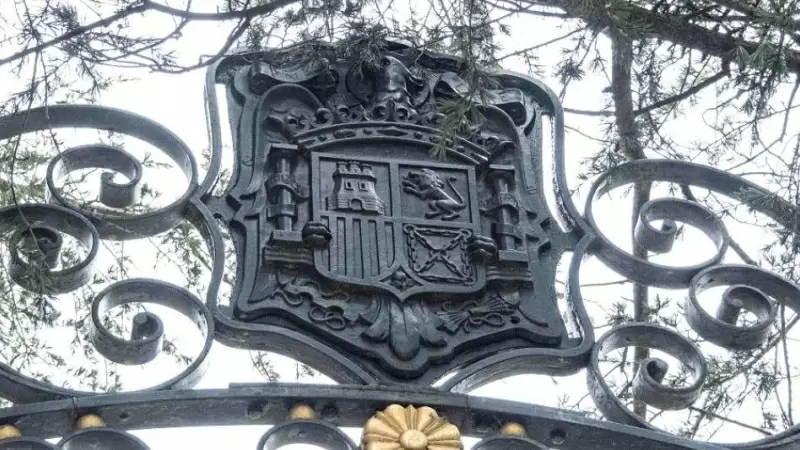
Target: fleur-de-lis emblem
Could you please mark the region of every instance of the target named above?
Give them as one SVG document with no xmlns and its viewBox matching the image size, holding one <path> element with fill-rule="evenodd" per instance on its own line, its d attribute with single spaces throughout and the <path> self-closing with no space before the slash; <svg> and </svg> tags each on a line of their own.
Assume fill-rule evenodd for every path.
<svg viewBox="0 0 800 450">
<path fill-rule="evenodd" d="M 459 429 L 439 416 L 436 411 L 429 407 L 400 406 L 395 404 L 388 406 L 383 412 L 378 412 L 368 420 L 364 428 L 362 441 L 364 450 L 458 450 L 462 448 Z"/>
</svg>

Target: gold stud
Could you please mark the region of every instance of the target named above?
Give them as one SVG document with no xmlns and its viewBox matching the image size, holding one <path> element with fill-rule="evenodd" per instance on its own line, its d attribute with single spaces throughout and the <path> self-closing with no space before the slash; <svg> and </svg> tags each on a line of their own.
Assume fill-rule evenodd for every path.
<svg viewBox="0 0 800 450">
<path fill-rule="evenodd" d="M 317 418 L 316 413 L 312 407 L 306 404 L 297 404 L 290 409 L 289 415 L 290 419 L 295 420 L 312 420 Z"/>
<path fill-rule="evenodd" d="M 105 423 L 103 419 L 99 416 L 94 414 L 88 414 L 78 418 L 75 425 L 77 429 L 98 428 L 105 427 Z"/>
<path fill-rule="evenodd" d="M 503 425 L 500 431 L 502 435 L 510 436 L 527 437 L 527 432 L 523 425 L 519 423 L 513 422 L 508 422 Z"/>
<path fill-rule="evenodd" d="M 0 426 L 0 440 L 9 438 L 20 437 L 22 434 L 20 430 L 15 426 L 7 424 Z"/>
<path fill-rule="evenodd" d="M 431 408 L 427 407 L 404 406 L 393 404 L 382 411 L 378 412 L 365 423 L 362 439 L 363 450 L 458 450 L 462 448 L 460 432 L 458 428 L 439 416 L 437 412 Z"/>
</svg>

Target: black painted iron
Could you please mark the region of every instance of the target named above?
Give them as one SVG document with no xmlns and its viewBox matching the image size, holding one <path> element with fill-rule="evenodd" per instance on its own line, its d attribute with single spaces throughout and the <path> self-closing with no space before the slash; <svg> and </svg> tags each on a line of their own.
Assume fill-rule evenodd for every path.
<svg viewBox="0 0 800 450">
<path fill-rule="evenodd" d="M 533 405 L 404 386 L 359 386 L 347 385 L 325 386 L 271 383 L 264 385 L 234 386 L 224 390 L 197 390 L 152 392 L 144 394 L 122 394 L 100 395 L 26 405 L 0 411 L 0 421 L 16 422 L 26 436 L 47 437 L 57 436 L 72 425 L 75 416 L 88 410 L 104 417 L 109 428 L 130 430 L 186 426 L 253 425 L 284 424 L 288 408 L 297 403 L 310 403 L 325 421 L 338 427 L 360 427 L 377 411 L 392 403 L 426 405 L 435 409 L 452 423 L 458 425 L 463 436 L 489 437 L 497 434 L 503 424 L 512 421 L 523 424 L 528 431 L 531 439 L 548 447 L 572 450 L 593 450 L 597 443 L 617 440 L 622 448 L 662 450 L 724 450 L 716 445 L 690 441 L 659 432 L 590 419 L 581 414 Z"/>
<path fill-rule="evenodd" d="M 214 81 L 228 83 L 229 117 L 234 117 L 236 169 L 229 189 L 222 197 L 203 197 L 212 214 L 228 224 L 239 259 L 234 310 L 225 320 L 240 330 L 271 336 L 277 328 L 301 333 L 328 347 L 330 357 L 355 362 L 377 380 L 428 384 L 454 370 L 468 374 L 471 362 L 512 349 L 530 349 L 570 372 L 588 352 L 590 340 L 569 338 L 556 303 L 554 275 L 561 253 L 572 249 L 567 235 L 557 227 L 542 193 L 540 101 L 548 92 L 534 82 L 499 78 L 490 102 L 473 105 L 481 111 L 481 120 L 459 124 L 458 133 L 436 128 L 443 116 L 438 105 L 458 97 L 471 87 L 434 55 L 412 66 L 416 58 L 403 55 L 402 48 L 388 49 L 379 68 L 363 77 L 347 62 L 309 65 L 287 72 L 268 60 L 218 69 Z M 233 341 L 233 345 L 250 347 L 253 341 Z M 585 315 L 576 303 L 576 318 Z"/>
<path fill-rule="evenodd" d="M 200 181 L 191 150 L 169 131 L 146 118 L 110 108 L 58 105 L 0 118 L 0 139 L 54 127 L 84 127 L 120 132 L 144 140 L 164 152 L 184 173 L 188 187 L 174 203 L 156 211 L 135 215 L 88 211 L 60 194 L 60 183 L 74 169 L 99 168 L 125 175 L 129 182 L 116 183 L 111 172 L 102 175 L 99 201 L 112 210 L 136 203 L 141 189 L 142 164 L 123 150 L 101 144 L 64 150 L 48 165 L 46 191 L 49 204 L 0 207 L 0 229 L 8 235 L 10 278 L 25 288 L 53 293 L 71 292 L 89 281 L 101 239 L 123 240 L 156 235 L 188 220 L 204 236 L 212 256 L 211 283 L 204 302 L 182 288 L 160 280 L 134 279 L 111 284 L 92 301 L 92 341 L 105 358 L 128 365 L 150 362 L 161 349 L 164 325 L 153 312 L 136 315 L 130 339 L 115 337 L 100 321 L 106 309 L 129 302 L 155 303 L 175 309 L 192 320 L 205 338 L 201 351 L 182 373 L 145 391 L 108 395 L 64 389 L 0 364 L 0 394 L 17 405 L 0 410 L 0 425 L 8 425 L 0 449 L 148 448 L 126 430 L 205 425 L 279 424 L 265 434 L 257 449 L 299 442 L 343 449 L 357 448 L 337 427 L 358 426 L 391 403 L 427 405 L 461 429 L 463 435 L 483 438 L 475 448 L 497 448 L 586 450 L 608 441 L 616 448 L 664 450 L 790 450 L 800 447 L 800 426 L 758 441 L 724 446 L 695 442 L 661 432 L 631 411 L 610 390 L 598 367 L 603 353 L 630 345 L 652 346 L 672 354 L 694 370 L 692 384 L 672 388 L 661 384 L 670 367 L 658 359 L 645 360 L 634 382 L 634 395 L 659 409 L 687 408 L 701 392 L 707 366 L 701 350 L 675 331 L 645 323 L 615 327 L 596 342 L 580 293 L 579 277 L 583 258 L 593 255 L 633 281 L 654 286 L 688 288 L 687 321 L 706 340 L 730 349 L 752 349 L 763 343 L 780 303 L 800 313 L 800 287 L 761 268 L 720 264 L 730 239 L 722 221 L 700 205 L 675 199 L 656 199 L 643 206 L 634 236 L 643 247 L 660 254 L 671 250 L 679 221 L 701 229 L 718 248 L 713 258 L 691 267 L 669 267 L 641 260 L 617 247 L 596 227 L 594 197 L 638 181 L 664 181 L 708 188 L 742 202 L 797 233 L 797 208 L 755 184 L 716 169 L 681 161 L 651 160 L 622 164 L 598 177 L 581 215 L 566 183 L 563 115 L 556 96 L 544 85 L 518 74 L 498 72 L 482 103 L 466 103 L 481 114 L 467 117 L 453 129 L 443 129 L 442 101 L 466 101 L 472 88 L 460 76 L 459 60 L 386 42 L 380 66 L 357 75 L 348 61 L 338 59 L 335 47 L 321 49 L 326 58 L 293 59 L 293 51 L 237 54 L 221 59 L 209 69 L 206 85 L 212 148 L 210 169 Z M 213 340 L 237 347 L 282 352 L 321 369 L 341 386 L 268 384 L 211 391 L 188 390 L 202 377 Z M 472 389 L 501 378 L 522 373 L 569 374 L 584 368 L 596 406 L 611 422 L 600 422 L 566 411 L 462 395 Z M 234 177 L 221 196 L 212 195 L 221 167 L 223 143 L 216 86 L 225 85 L 235 153 Z M 228 227 L 237 255 L 236 287 L 231 308 L 216 302 L 225 264 L 221 223 Z M 86 249 L 86 258 L 71 267 L 58 269 L 63 233 L 75 237 Z M 557 262 L 571 251 L 565 297 L 569 315 L 558 309 L 554 279 Z M 556 210 L 551 212 L 544 197 L 544 151 L 553 151 Z M 729 286 L 714 316 L 697 301 L 698 293 L 713 286 Z M 311 405 L 320 419 L 284 421 L 288 407 L 301 403 Z M 76 418 L 88 413 L 101 416 L 107 426 L 73 431 Z M 498 435 L 503 424 L 519 423 L 529 437 Z M 757 324 L 746 327 L 735 325 L 742 308 L 757 315 Z M 552 133 L 553 149 L 542 148 L 544 133 Z M 57 446 L 41 439 L 63 438 Z"/>
<path fill-rule="evenodd" d="M 59 442 L 58 447 L 64 450 L 151 450 L 148 446 L 138 438 L 128 433 L 118 430 L 106 428 L 90 428 L 88 429 L 78 430 Z"/>
<path fill-rule="evenodd" d="M 17 437 L 13 438 L 3 439 L 0 443 L 0 449 L 5 450 L 58 450 L 58 447 L 43 440 L 34 438 L 22 437 Z"/>
<path fill-rule="evenodd" d="M 545 450 L 548 448 L 536 441 L 527 438 L 514 436 L 497 436 L 484 439 L 473 447 L 474 450 Z"/>
<path fill-rule="evenodd" d="M 332 450 L 357 450 L 358 446 L 345 434 L 337 427 L 325 422 L 316 420 L 293 420 L 272 427 L 261 439 L 256 450 L 275 450 L 291 444 L 306 444 Z"/>
</svg>

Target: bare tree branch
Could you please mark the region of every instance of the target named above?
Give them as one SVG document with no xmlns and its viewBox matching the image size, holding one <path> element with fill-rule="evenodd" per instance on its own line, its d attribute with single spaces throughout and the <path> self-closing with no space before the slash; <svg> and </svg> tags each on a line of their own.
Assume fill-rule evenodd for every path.
<svg viewBox="0 0 800 450">
<path fill-rule="evenodd" d="M 553 44 L 585 30 L 585 27 L 580 27 L 565 34 L 527 48 L 520 49 L 504 55 L 497 58 L 498 62 L 505 60 L 512 57 L 522 55 L 546 46 Z"/>
<path fill-rule="evenodd" d="M 300 0 L 274 0 L 265 4 L 241 10 L 211 13 L 203 12 L 193 12 L 171 7 L 154 1 L 146 0 L 145 3 L 147 9 L 194 21 L 224 21 L 238 19 L 245 19 L 268 14 L 282 7 L 298 2 Z"/>
<path fill-rule="evenodd" d="M 573 108 L 563 107 L 564 112 L 579 115 L 601 117 L 609 117 L 614 115 L 614 111 L 604 110 L 586 110 Z"/>
</svg>

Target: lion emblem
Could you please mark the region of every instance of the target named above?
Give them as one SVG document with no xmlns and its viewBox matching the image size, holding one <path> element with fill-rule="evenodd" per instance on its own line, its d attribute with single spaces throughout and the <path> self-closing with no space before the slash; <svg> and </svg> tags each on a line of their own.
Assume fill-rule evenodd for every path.
<svg viewBox="0 0 800 450">
<path fill-rule="evenodd" d="M 452 191 L 456 198 L 452 196 L 447 192 L 445 184 L 436 172 L 426 168 L 419 170 L 412 170 L 403 178 L 402 183 L 403 191 L 411 194 L 427 202 L 430 211 L 426 212 L 425 217 L 429 219 L 438 218 L 442 220 L 452 220 L 460 216 L 459 212 L 466 207 L 464 199 L 455 187 L 453 183 L 457 180 L 454 176 L 447 179 L 447 186 Z"/>
</svg>

